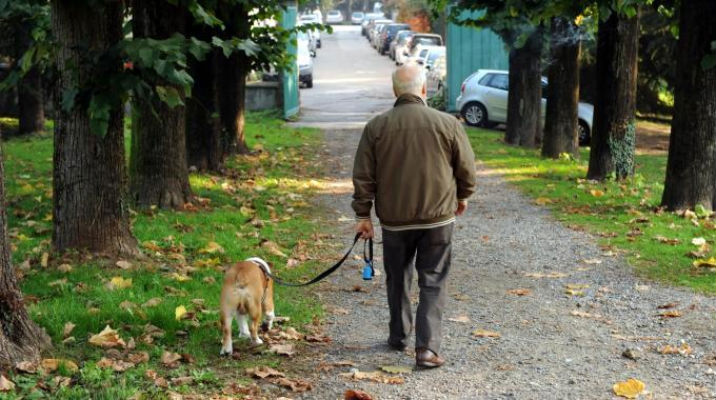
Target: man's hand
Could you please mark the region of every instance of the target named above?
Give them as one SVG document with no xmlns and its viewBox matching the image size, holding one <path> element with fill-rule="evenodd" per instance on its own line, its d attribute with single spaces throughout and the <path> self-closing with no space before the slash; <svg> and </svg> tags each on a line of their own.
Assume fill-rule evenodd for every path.
<svg viewBox="0 0 716 400">
<path fill-rule="evenodd" d="M 459 201 L 458 204 L 457 211 L 456 209 L 455 214 L 456 216 L 460 216 L 466 211 L 467 207 L 467 201 Z"/>
<path fill-rule="evenodd" d="M 355 227 L 355 232 L 361 234 L 361 238 L 365 239 L 374 238 L 374 232 L 372 223 L 370 219 L 364 219 L 358 221 Z"/>
</svg>

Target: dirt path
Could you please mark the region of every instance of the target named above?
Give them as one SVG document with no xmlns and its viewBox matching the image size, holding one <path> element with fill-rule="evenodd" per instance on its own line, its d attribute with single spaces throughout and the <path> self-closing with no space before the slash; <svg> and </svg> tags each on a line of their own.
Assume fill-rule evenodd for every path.
<svg viewBox="0 0 716 400">
<path fill-rule="evenodd" d="M 347 389 L 361 389 L 378 399 L 612 399 L 612 384 L 633 377 L 646 383 L 646 398 L 663 399 L 716 398 L 716 299 L 637 279 L 623 261 L 601 250 L 591 236 L 570 230 L 553 220 L 548 212 L 534 205 L 488 170 L 480 167 L 479 188 L 465 217 L 459 219 L 454 245 L 453 268 L 449 288 L 449 298 L 445 312 L 443 355 L 448 361 L 441 369 L 406 373 L 404 385 L 349 380 L 338 375 L 352 369 L 342 365 L 326 371 L 324 366 L 333 362 L 351 361 L 359 371 L 373 371 L 384 365 L 414 366 L 412 346 L 404 353 L 389 351 L 386 346 L 388 314 L 383 273 L 367 285 L 360 277 L 359 260 L 342 269 L 318 290 L 329 312 L 325 322 L 326 332 L 334 339 L 332 344 L 317 351 L 312 361 L 316 387 L 301 399 L 339 399 Z M 356 130 L 326 131 L 325 164 L 336 181 L 349 178 L 353 154 L 360 132 Z M 330 211 L 325 219 L 335 225 L 334 232 L 347 239 L 351 234 L 350 192 L 322 196 L 321 203 Z M 663 355 L 657 351 L 666 345 L 679 346 L 685 343 L 692 349 L 689 355 Z M 500 338 L 474 338 L 471 333 L 477 329 L 499 332 Z M 678 310 L 682 317 L 661 318 L 659 312 Z M 529 289 L 525 296 L 508 293 L 514 289 Z M 637 357 L 636 361 L 622 356 L 627 349 Z M 676 302 L 675 308 L 660 310 L 658 306 Z M 378 245 L 377 266 L 382 269 L 381 249 Z M 575 295 L 567 294 L 569 284 L 582 285 L 571 287 Z"/>
</svg>

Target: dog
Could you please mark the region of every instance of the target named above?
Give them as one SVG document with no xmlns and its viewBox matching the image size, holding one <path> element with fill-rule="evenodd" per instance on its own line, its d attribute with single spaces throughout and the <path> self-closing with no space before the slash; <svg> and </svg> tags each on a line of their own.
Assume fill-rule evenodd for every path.
<svg viewBox="0 0 716 400">
<path fill-rule="evenodd" d="M 263 313 L 266 318 L 266 327 L 271 330 L 275 316 L 273 297 L 273 281 L 265 272 L 271 273 L 268 263 L 259 257 L 253 257 L 235 264 L 226 271 L 222 288 L 220 303 L 220 319 L 223 337 L 220 355 L 231 355 L 233 351 L 232 336 L 232 318 L 236 318 L 239 331 L 239 337 L 250 338 L 254 346 L 264 343 L 258 335 Z"/>
</svg>

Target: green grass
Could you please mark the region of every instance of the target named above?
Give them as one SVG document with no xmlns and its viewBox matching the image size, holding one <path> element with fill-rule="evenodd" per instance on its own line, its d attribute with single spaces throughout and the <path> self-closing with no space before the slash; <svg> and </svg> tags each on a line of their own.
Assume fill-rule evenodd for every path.
<svg viewBox="0 0 716 400">
<path fill-rule="evenodd" d="M 22 268 L 21 287 L 28 301 L 31 315 L 52 337 L 53 348 L 44 356 L 74 360 L 81 366 L 71 387 L 43 391 L 35 388 L 38 379 L 50 380 L 36 375 L 12 375 L 20 390 L 17 397 L 64 399 L 92 398 L 97 399 L 126 398 L 141 390 L 147 398 L 163 398 L 167 395 L 145 376 L 146 369 L 156 370 L 162 377 L 195 376 L 192 386 L 170 387 L 177 392 L 218 393 L 227 381 L 249 382 L 243 368 L 255 365 L 282 366 L 284 358 L 250 351 L 247 344 L 234 341 L 245 356 L 239 361 L 219 358 L 220 336 L 218 325 L 218 305 L 223 266 L 251 256 L 261 256 L 273 263 L 278 274 L 289 279 L 304 279 L 325 266 L 310 260 L 292 269 L 285 269 L 286 259 L 269 253 L 259 243 L 267 239 L 278 244 L 287 254 L 324 253 L 324 249 L 309 245 L 321 227 L 309 222 L 317 212 L 308 202 L 320 183 L 310 179 L 319 174 L 312 150 L 321 140 L 314 129 L 290 129 L 270 114 L 250 114 L 247 123 L 248 146 L 263 150 L 257 155 L 235 157 L 227 162 L 227 175 L 191 174 L 191 185 L 198 199 L 193 210 L 180 212 L 167 210 L 132 210 L 132 230 L 148 258 L 131 261 L 134 267 L 128 270 L 118 269 L 113 261 L 79 255 L 55 256 L 50 251 L 51 223 L 51 173 L 52 139 L 50 133 L 3 142 L 10 232 L 14 264 Z M 88 337 L 101 331 L 107 325 L 118 330 L 125 342 L 134 337 L 137 349 L 151 354 L 149 361 L 120 374 L 95 366 L 106 352 L 89 344 Z M 291 317 L 289 324 L 299 329 L 322 315 L 320 304 L 311 290 L 277 287 L 275 297 L 277 315 Z M 197 360 L 173 370 L 164 368 L 159 361 L 163 350 L 189 354 Z M 147 323 L 165 330 L 165 335 L 148 345 L 139 340 Z M 108 290 L 106 284 L 114 277 L 132 279 L 131 288 Z M 196 314 L 195 321 L 175 319 L 175 310 L 179 305 Z M 63 344 L 63 328 L 68 321 L 74 323 L 74 342 Z M 140 306 L 152 297 L 163 301 L 153 308 Z M 211 253 L 205 251 L 210 242 L 217 242 L 223 250 Z M 50 253 L 49 267 L 42 267 L 42 257 Z M 58 266 L 69 263 L 73 270 L 64 273 Z M 262 228 L 248 222 L 260 218 Z M 190 277 L 185 281 L 176 280 L 176 274 Z M 14 397 L 0 394 L 0 398 Z"/>
<path fill-rule="evenodd" d="M 478 158 L 539 203 L 551 209 L 557 219 L 574 228 L 587 231 L 600 236 L 602 245 L 622 252 L 640 275 L 658 281 L 689 287 L 699 292 L 716 294 L 716 274 L 706 268 L 694 268 L 688 253 L 699 248 L 691 243 L 693 238 L 704 237 L 713 247 L 716 234 L 713 219 L 702 218 L 697 221 L 699 226 L 695 226 L 693 222 L 674 213 L 665 212 L 659 208 L 663 188 L 666 160 L 666 155 L 637 155 L 635 177 L 622 182 L 612 180 L 602 183 L 585 181 L 589 155 L 587 149 L 582 149 L 579 160 L 552 160 L 540 158 L 539 150 L 523 149 L 504 145 L 502 132 L 469 129 L 468 133 Z M 680 241 L 675 245 L 665 244 L 654 238 L 659 236 Z M 714 256 L 714 251 L 709 251 L 708 257 Z"/>
</svg>

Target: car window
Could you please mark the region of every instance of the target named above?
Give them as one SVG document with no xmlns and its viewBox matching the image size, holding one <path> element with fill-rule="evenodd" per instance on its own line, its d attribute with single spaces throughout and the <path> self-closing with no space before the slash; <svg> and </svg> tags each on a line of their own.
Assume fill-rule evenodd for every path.
<svg viewBox="0 0 716 400">
<path fill-rule="evenodd" d="M 509 90 L 509 74 L 494 74 L 492 78 L 487 86 L 498 89 L 503 90 Z"/>
<path fill-rule="evenodd" d="M 428 54 L 426 53 L 430 50 L 428 49 L 422 49 L 419 54 L 420 59 L 421 58 L 423 58 Z"/>
<path fill-rule="evenodd" d="M 494 74 L 487 74 L 481 78 L 478 83 L 479 85 L 484 86 L 488 86 L 488 83 L 492 78 Z"/>
</svg>

